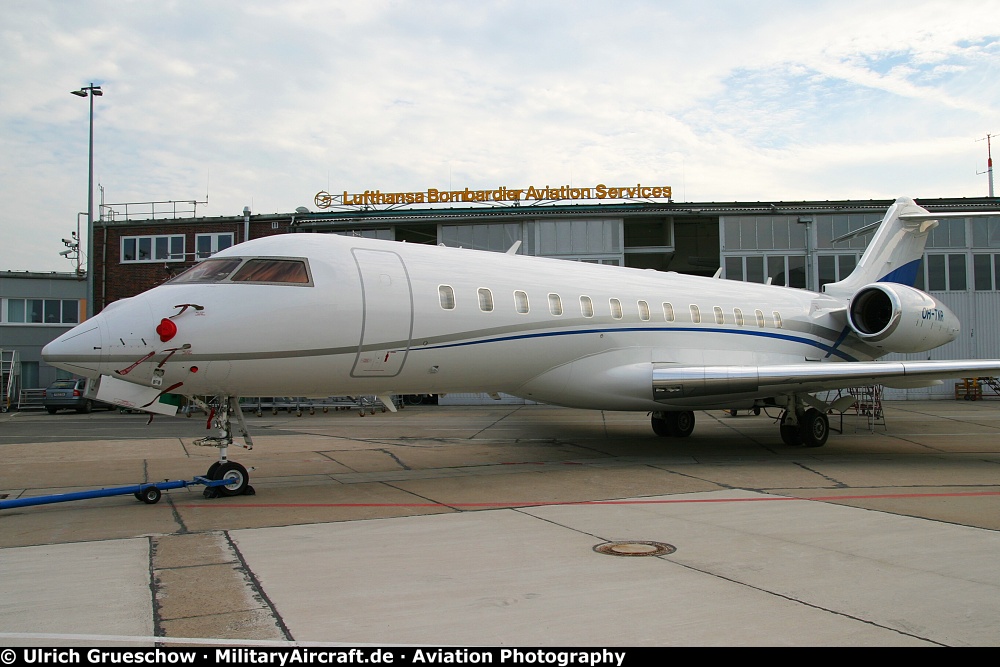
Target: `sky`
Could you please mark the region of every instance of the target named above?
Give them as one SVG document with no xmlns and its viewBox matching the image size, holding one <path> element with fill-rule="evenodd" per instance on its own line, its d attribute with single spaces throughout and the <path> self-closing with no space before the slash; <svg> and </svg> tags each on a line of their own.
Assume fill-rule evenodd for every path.
<svg viewBox="0 0 1000 667">
<path fill-rule="evenodd" d="M 69 92 L 94 83 L 105 93 L 94 99 L 95 216 L 98 202 L 198 201 L 197 215 L 219 216 L 315 209 L 315 193 L 544 186 L 669 185 L 675 201 L 779 201 L 987 196 L 987 134 L 1000 133 L 1000 0 L 788 0 L 440 1 L 422 0 L 0 0 L 0 271 L 71 271 L 75 265 L 59 255 L 87 204 L 89 102 Z"/>
</svg>

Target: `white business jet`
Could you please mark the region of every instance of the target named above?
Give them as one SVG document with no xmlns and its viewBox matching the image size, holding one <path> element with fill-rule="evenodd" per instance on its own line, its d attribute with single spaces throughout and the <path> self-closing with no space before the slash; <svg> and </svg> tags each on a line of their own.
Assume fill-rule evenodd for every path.
<svg viewBox="0 0 1000 667">
<path fill-rule="evenodd" d="M 199 441 L 219 448 L 220 456 L 206 476 L 231 481 L 220 489 L 225 496 L 245 492 L 249 475 L 243 466 L 227 459 L 235 419 L 246 446 L 252 445 L 238 402 L 238 396 L 378 396 L 391 410 L 393 394 L 506 393 L 545 403 L 589 409 L 649 412 L 657 436 L 689 437 L 698 409 L 780 408 L 780 438 L 789 445 L 822 446 L 830 433 L 827 412 L 854 401 L 849 395 L 832 406 L 813 394 L 820 391 L 875 384 L 897 387 L 930 386 L 943 378 L 1000 374 L 1000 360 L 875 362 L 888 352 L 925 352 L 955 339 L 960 329 L 955 315 L 935 298 L 912 287 L 928 234 L 940 218 L 975 214 L 932 214 L 905 197 L 892 204 L 853 274 L 822 292 L 541 258 L 502 253 L 364 239 L 327 234 L 290 234 L 257 239 L 226 249 L 152 290 L 114 303 L 46 346 L 41 355 L 51 365 L 98 380 L 95 398 L 154 413 L 175 414 L 184 400 L 209 410 L 218 435 Z"/>
</svg>

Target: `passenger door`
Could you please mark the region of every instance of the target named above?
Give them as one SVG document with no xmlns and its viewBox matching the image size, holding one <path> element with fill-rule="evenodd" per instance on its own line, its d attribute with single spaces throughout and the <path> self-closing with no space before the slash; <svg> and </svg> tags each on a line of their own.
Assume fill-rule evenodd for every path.
<svg viewBox="0 0 1000 667">
<path fill-rule="evenodd" d="M 351 375 L 355 377 L 394 377 L 400 373 L 408 354 L 413 323 L 413 307 L 410 281 L 401 257 L 396 252 L 355 248 L 352 252 L 358 267 L 362 288 L 364 316 L 358 354 Z"/>
</svg>

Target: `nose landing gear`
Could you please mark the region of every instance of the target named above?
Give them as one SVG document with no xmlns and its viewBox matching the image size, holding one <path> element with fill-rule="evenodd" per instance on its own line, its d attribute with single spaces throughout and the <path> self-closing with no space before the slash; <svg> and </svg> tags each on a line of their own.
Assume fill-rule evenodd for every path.
<svg viewBox="0 0 1000 667">
<path fill-rule="evenodd" d="M 198 439 L 193 444 L 200 446 L 213 446 L 219 449 L 219 459 L 209 467 L 205 477 L 211 480 L 228 480 L 225 484 L 205 488 L 203 493 L 206 498 L 214 498 L 220 496 L 255 495 L 255 490 L 249 483 L 249 472 L 244 466 L 234 461 L 227 460 L 228 447 L 234 444 L 231 417 L 235 413 L 237 425 L 245 443 L 237 443 L 249 450 L 253 447 L 252 439 L 247 428 L 237 397 L 221 396 L 216 405 L 210 405 L 198 400 L 194 401 L 209 414 L 207 429 L 215 428 L 219 434 Z"/>
</svg>

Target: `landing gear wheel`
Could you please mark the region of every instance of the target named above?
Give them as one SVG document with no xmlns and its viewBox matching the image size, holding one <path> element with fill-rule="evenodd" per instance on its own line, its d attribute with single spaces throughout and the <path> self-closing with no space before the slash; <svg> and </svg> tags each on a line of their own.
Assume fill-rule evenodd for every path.
<svg viewBox="0 0 1000 667">
<path fill-rule="evenodd" d="M 156 486 L 149 486 L 134 494 L 137 499 L 147 504 L 157 504 L 161 498 L 162 493 Z"/>
<path fill-rule="evenodd" d="M 822 447 L 826 442 L 829 435 L 829 422 L 827 416 L 822 412 L 814 408 L 810 408 L 799 419 L 799 430 L 802 444 L 808 447 Z"/>
<path fill-rule="evenodd" d="M 217 479 L 215 476 L 217 471 L 222 464 L 221 462 L 214 462 L 209 468 L 205 475 L 206 479 L 212 480 Z"/>
<path fill-rule="evenodd" d="M 693 431 L 695 423 L 695 414 L 691 411 L 672 411 L 670 412 L 656 413 L 651 419 L 652 428 L 655 434 L 662 437 L 689 437 Z"/>
<path fill-rule="evenodd" d="M 803 443 L 799 424 L 794 424 L 786 423 L 787 412 L 781 416 L 781 423 L 779 428 L 782 441 L 789 446 L 801 446 Z"/>
<path fill-rule="evenodd" d="M 695 424 L 695 414 L 691 411 L 676 412 L 668 413 L 668 423 L 670 424 L 674 437 L 689 437 L 693 431 Z"/>
<path fill-rule="evenodd" d="M 229 461 L 221 464 L 215 473 L 214 479 L 219 480 L 229 480 L 226 484 L 216 487 L 212 487 L 224 496 L 234 496 L 243 494 L 248 486 L 249 475 L 245 467 L 240 464 L 233 461 Z"/>
</svg>

